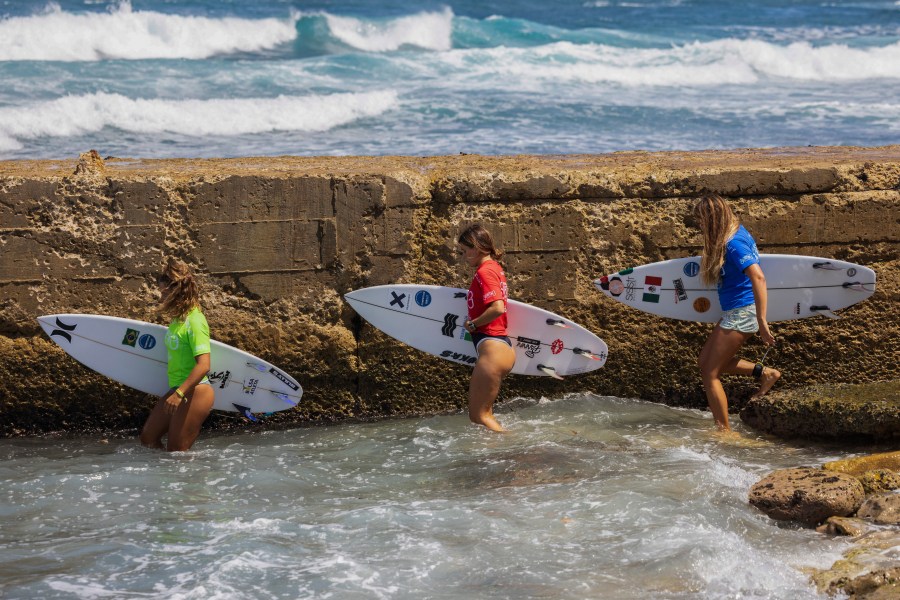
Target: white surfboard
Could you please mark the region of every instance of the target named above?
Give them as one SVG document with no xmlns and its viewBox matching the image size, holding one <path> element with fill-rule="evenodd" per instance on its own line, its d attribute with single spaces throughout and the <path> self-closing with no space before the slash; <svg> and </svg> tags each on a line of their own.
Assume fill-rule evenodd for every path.
<svg viewBox="0 0 900 600">
<path fill-rule="evenodd" d="M 388 335 L 424 352 L 458 363 L 474 365 L 478 358 L 470 336 L 463 326 L 467 316 L 467 290 L 440 286 L 400 284 L 363 288 L 346 294 L 345 299 L 368 322 Z M 524 303 L 508 301 L 508 332 L 516 353 L 516 361 L 512 372 L 527 375 L 560 377 L 592 371 L 602 367 L 607 358 L 607 346 L 599 337 L 570 321 L 555 314 Z"/>
<path fill-rule="evenodd" d="M 865 300 L 875 292 L 876 274 L 872 269 L 853 263 L 817 257 L 775 254 L 760 254 L 760 266 L 766 278 L 768 294 L 767 318 L 769 322 L 798 319 L 821 315 L 833 318 L 839 318 L 834 312 Z M 703 322 L 717 322 L 722 315 L 716 288 L 702 284 L 699 274 L 701 257 L 688 257 L 654 263 L 620 271 L 596 280 L 594 286 L 608 297 L 643 311 L 669 318 Z"/>
<path fill-rule="evenodd" d="M 86 366 L 118 382 L 146 393 L 161 396 L 169 389 L 167 375 L 167 350 L 165 345 L 166 327 L 145 322 L 108 316 L 81 314 L 59 314 L 38 317 L 38 321 L 49 337 L 74 358 Z M 250 354 L 216 341 L 211 341 L 211 367 L 208 377 L 215 390 L 214 409 L 241 413 L 253 420 L 252 413 L 266 413 L 289 409 L 297 405 L 302 395 L 302 388 L 296 381 L 282 370 Z"/>
</svg>

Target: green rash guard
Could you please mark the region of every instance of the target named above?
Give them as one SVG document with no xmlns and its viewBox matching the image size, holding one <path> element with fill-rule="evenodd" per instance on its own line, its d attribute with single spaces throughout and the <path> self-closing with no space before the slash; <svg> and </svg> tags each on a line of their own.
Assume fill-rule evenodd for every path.
<svg viewBox="0 0 900 600">
<path fill-rule="evenodd" d="M 210 353 L 210 340 L 208 322 L 199 307 L 194 307 L 188 314 L 184 320 L 175 319 L 170 323 L 165 339 L 166 346 L 168 350 L 168 364 L 167 373 L 170 387 L 176 387 L 185 381 L 196 364 L 195 357 L 204 354 Z"/>
</svg>

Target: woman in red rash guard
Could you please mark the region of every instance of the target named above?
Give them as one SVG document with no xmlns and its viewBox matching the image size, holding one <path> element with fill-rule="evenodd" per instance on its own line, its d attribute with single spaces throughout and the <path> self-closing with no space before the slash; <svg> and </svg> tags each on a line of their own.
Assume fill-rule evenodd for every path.
<svg viewBox="0 0 900 600">
<path fill-rule="evenodd" d="M 499 392 L 501 381 L 513 368 L 515 361 L 515 353 L 507 333 L 507 314 L 508 287 L 504 272 L 498 261 L 502 253 L 495 247 L 491 234 L 478 223 L 465 229 L 458 238 L 458 249 L 467 264 L 476 270 L 467 295 L 468 315 L 464 327 L 471 335 L 478 357 L 470 382 L 468 407 L 470 420 L 474 423 L 484 425 L 490 430 L 500 432 L 505 431 L 493 415 L 493 404 Z"/>
</svg>

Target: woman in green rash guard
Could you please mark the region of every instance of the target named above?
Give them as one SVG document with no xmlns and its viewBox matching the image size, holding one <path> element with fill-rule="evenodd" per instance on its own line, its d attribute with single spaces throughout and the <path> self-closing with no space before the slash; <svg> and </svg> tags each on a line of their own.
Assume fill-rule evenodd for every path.
<svg viewBox="0 0 900 600">
<path fill-rule="evenodd" d="M 210 339 L 207 321 L 200 309 L 198 285 L 190 268 L 180 260 L 170 258 L 158 280 L 161 296 L 158 312 L 172 318 L 165 340 L 168 351 L 168 384 L 171 388 L 157 402 L 141 431 L 140 440 L 143 445 L 169 451 L 182 451 L 190 449 L 199 434 L 201 426 L 211 411 L 214 400 L 214 391 L 207 378 L 210 367 Z M 162 439 L 167 435 L 167 443 L 163 446 Z"/>
</svg>

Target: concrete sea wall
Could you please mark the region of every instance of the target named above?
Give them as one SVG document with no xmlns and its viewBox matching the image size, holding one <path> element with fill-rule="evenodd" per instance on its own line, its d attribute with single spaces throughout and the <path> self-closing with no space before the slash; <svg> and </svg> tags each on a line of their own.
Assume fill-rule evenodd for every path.
<svg viewBox="0 0 900 600">
<path fill-rule="evenodd" d="M 468 222 L 484 221 L 503 248 L 512 297 L 565 315 L 600 335 L 609 345 L 611 355 L 604 369 L 560 382 L 544 378 L 510 377 L 500 398 L 554 396 L 579 390 L 698 407 L 706 406 L 694 361 L 710 326 L 661 319 L 612 303 L 593 289 L 592 279 L 628 266 L 699 253 L 699 235 L 689 216 L 694 197 L 711 191 L 729 197 L 763 252 L 824 256 L 866 264 L 878 272 L 878 291 L 868 301 L 845 310 L 841 321 L 816 318 L 774 325 L 782 343 L 770 361 L 783 371 L 782 389 L 821 383 L 860 383 L 897 379 L 900 320 L 897 316 L 900 256 L 900 146 L 876 148 L 807 148 L 679 153 L 620 153 L 596 156 L 263 158 L 204 160 L 135 160 L 84 155 L 78 160 L 0 162 L 0 435 L 137 428 L 151 407 L 153 399 L 109 381 L 76 363 L 43 334 L 34 318 L 44 313 L 87 312 L 155 321 L 155 276 L 166 255 L 174 254 L 196 267 L 204 285 L 204 306 L 214 337 L 283 367 L 305 386 L 303 406 L 268 418 L 270 424 L 330 422 L 455 411 L 464 406 L 469 370 L 397 344 L 362 322 L 342 300 L 342 294 L 360 287 L 398 282 L 468 286 L 469 274 L 454 255 L 455 234 Z M 727 382 L 733 409 L 739 409 L 754 387 L 747 379 Z M 763 353 L 757 341 L 743 355 L 754 361 Z M 216 416 L 211 427 L 230 421 Z"/>
</svg>

